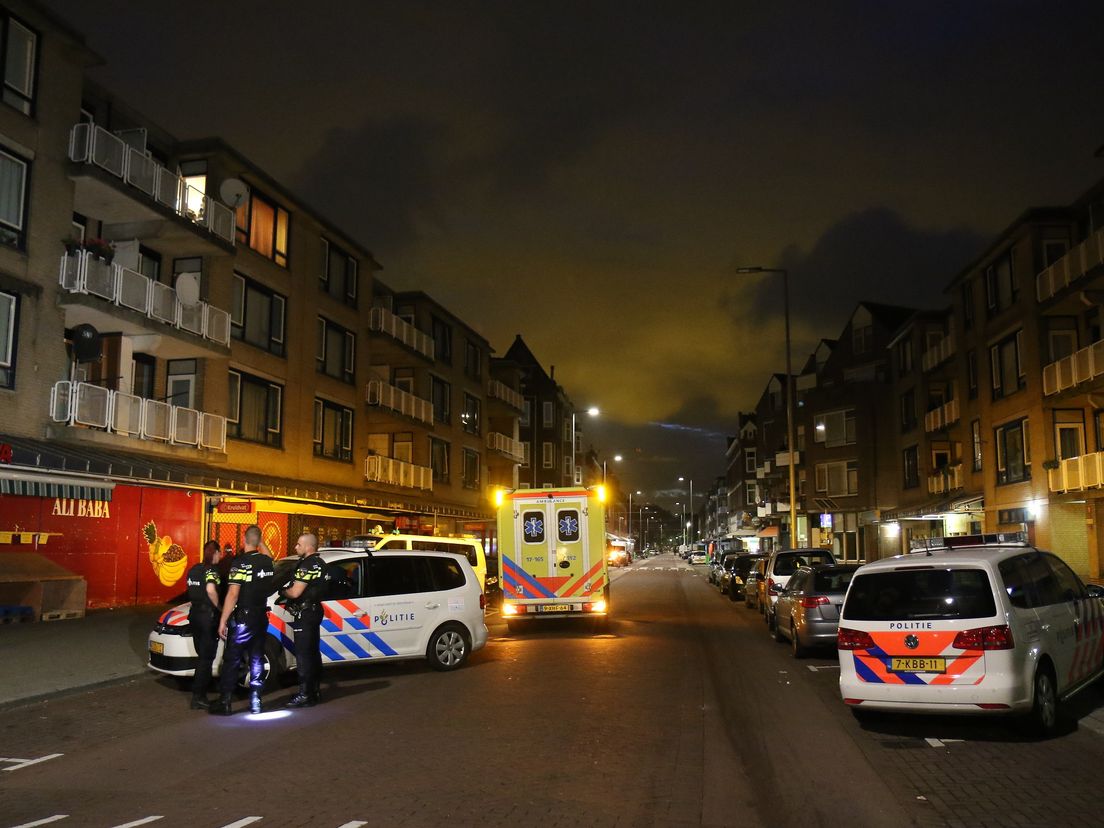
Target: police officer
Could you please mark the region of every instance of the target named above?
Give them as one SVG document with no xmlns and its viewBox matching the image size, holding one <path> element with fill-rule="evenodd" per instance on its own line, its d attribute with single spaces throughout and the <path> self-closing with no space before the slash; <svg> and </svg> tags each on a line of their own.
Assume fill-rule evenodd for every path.
<svg viewBox="0 0 1104 828">
<path fill-rule="evenodd" d="M 221 552 L 217 541 L 209 540 L 204 546 L 202 560 L 191 567 L 186 576 L 188 598 L 191 603 L 189 614 L 189 623 L 197 657 L 192 686 L 190 709 L 208 709 L 207 690 L 212 676 L 212 664 L 217 648 L 218 634 L 220 574 L 218 568 Z"/>
<path fill-rule="evenodd" d="M 320 677 L 322 662 L 320 650 L 320 625 L 322 617 L 321 602 L 325 597 L 327 579 L 325 566 L 318 554 L 318 542 L 316 534 L 306 533 L 299 537 L 295 547 L 296 553 L 303 556 L 293 576 L 290 585 L 281 592 L 289 600 L 288 609 L 296 619 L 292 624 L 299 679 L 299 692 L 288 701 L 288 706 L 294 708 L 309 707 L 319 703 Z"/>
<path fill-rule="evenodd" d="M 250 707 L 252 713 L 262 712 L 261 693 L 263 682 L 265 637 L 267 626 L 267 599 L 273 590 L 274 570 L 272 559 L 264 552 L 260 528 L 253 524 L 244 531 L 244 552 L 236 557 L 228 575 L 229 584 L 218 630 L 219 634 L 226 642 L 219 684 L 220 698 L 209 706 L 209 712 L 218 715 L 232 714 L 231 699 L 242 657 L 247 658 L 249 667 Z"/>
</svg>

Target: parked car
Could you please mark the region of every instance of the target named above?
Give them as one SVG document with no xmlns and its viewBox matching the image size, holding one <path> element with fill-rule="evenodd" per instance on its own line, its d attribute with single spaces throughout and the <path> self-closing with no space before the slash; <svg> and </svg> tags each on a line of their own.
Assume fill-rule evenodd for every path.
<svg viewBox="0 0 1104 828">
<path fill-rule="evenodd" d="M 708 563 L 708 557 L 706 551 L 696 550 L 689 553 L 688 562 L 693 565 L 702 565 Z"/>
<path fill-rule="evenodd" d="M 709 582 L 719 587 L 722 574 L 725 570 L 726 562 L 734 561 L 740 553 L 736 551 L 729 551 L 715 557 L 710 564 Z"/>
<path fill-rule="evenodd" d="M 858 564 L 802 566 L 791 576 L 787 585 L 779 594 L 775 607 L 776 622 L 774 629 L 775 639 L 779 641 L 789 640 L 794 658 L 803 657 L 811 648 L 828 646 L 835 647 L 840 608 L 852 577 L 859 568 Z"/>
<path fill-rule="evenodd" d="M 774 605 L 781 590 L 785 588 L 790 578 L 799 567 L 817 564 L 833 564 L 837 562 L 829 550 L 821 548 L 798 548 L 800 549 L 778 550 L 771 553 L 766 569 L 766 582 L 760 584 L 761 606 L 769 630 L 773 631 L 775 624 Z"/>
<path fill-rule="evenodd" d="M 1060 703 L 1104 675 L 1104 604 L 1059 557 L 1029 545 L 1024 536 L 985 535 L 930 539 L 922 550 L 865 565 L 853 577 L 843 604 L 838 635 L 842 699 L 857 715 L 870 710 L 949 714 L 1024 715 L 1041 736 L 1053 735 L 1060 726 Z"/>
<path fill-rule="evenodd" d="M 757 558 L 752 564 L 745 580 L 744 595 L 745 607 L 750 608 L 755 608 L 762 612 L 759 601 L 760 585 L 765 583 L 765 569 L 769 556 L 764 555 Z"/>
<path fill-rule="evenodd" d="M 728 595 L 731 601 L 735 601 L 745 597 L 745 587 L 755 563 L 767 556 L 750 553 L 743 553 L 726 560 L 719 577 L 719 587 L 721 592 Z"/>
</svg>

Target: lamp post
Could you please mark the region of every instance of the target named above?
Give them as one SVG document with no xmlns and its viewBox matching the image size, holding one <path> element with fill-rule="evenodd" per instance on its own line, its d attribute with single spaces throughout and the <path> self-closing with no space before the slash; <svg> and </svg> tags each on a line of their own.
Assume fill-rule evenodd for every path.
<svg viewBox="0 0 1104 828">
<path fill-rule="evenodd" d="M 607 468 L 607 461 L 603 460 L 602 464 L 603 474 L 603 479 L 602 477 L 603 486 L 606 482 Z M 624 458 L 619 454 L 613 457 L 614 462 L 619 462 Z"/>
<path fill-rule="evenodd" d="M 576 483 L 575 479 L 577 470 L 576 459 L 576 412 L 572 409 L 571 422 L 571 440 L 572 444 L 571 457 L 572 461 L 571 465 L 572 485 Z M 595 417 L 600 414 L 600 410 L 596 406 L 591 406 L 586 410 L 587 416 Z"/>
<path fill-rule="evenodd" d="M 691 477 L 689 480 L 689 522 L 687 525 L 691 527 L 688 533 L 688 543 L 693 543 L 694 504 L 693 485 L 693 481 Z M 688 479 L 681 476 L 678 479 L 681 483 Z"/>
<path fill-rule="evenodd" d="M 790 310 L 788 279 L 788 270 L 780 268 L 756 267 L 739 267 L 736 272 L 740 274 L 781 274 L 783 278 L 785 333 L 787 419 L 787 437 L 789 456 L 790 548 L 796 548 L 797 543 L 796 498 L 796 474 L 795 470 L 796 458 L 794 423 L 794 388 L 791 359 Z"/>
<path fill-rule="evenodd" d="M 631 520 L 632 512 L 632 499 L 634 492 L 630 491 L 628 494 L 628 531 L 627 533 L 630 539 L 632 538 L 632 524 Z M 641 491 L 637 490 L 635 494 L 640 496 Z"/>
</svg>

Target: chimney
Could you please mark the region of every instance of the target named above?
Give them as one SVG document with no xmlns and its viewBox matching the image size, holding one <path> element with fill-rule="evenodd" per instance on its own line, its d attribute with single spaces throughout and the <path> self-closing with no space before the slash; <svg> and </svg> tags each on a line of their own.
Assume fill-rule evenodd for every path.
<svg viewBox="0 0 1104 828">
<path fill-rule="evenodd" d="M 550 365 L 550 379 L 554 380 L 555 371 L 555 367 L 554 365 Z"/>
</svg>

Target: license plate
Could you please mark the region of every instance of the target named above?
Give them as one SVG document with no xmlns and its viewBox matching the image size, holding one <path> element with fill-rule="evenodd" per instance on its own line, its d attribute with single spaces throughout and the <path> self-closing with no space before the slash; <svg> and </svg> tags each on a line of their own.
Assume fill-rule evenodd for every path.
<svg viewBox="0 0 1104 828">
<path fill-rule="evenodd" d="M 158 654 L 163 654 L 164 650 L 164 646 L 163 643 L 154 641 L 149 643 L 150 652 Z"/>
<path fill-rule="evenodd" d="M 547 612 L 551 613 L 560 612 L 570 612 L 575 608 L 571 605 L 558 604 L 554 605 L 542 605 L 537 607 L 538 612 Z"/>
<path fill-rule="evenodd" d="M 893 657 L 891 660 L 890 671 L 895 672 L 920 673 L 944 673 L 946 669 L 946 659 L 942 657 L 913 658 Z"/>
</svg>

